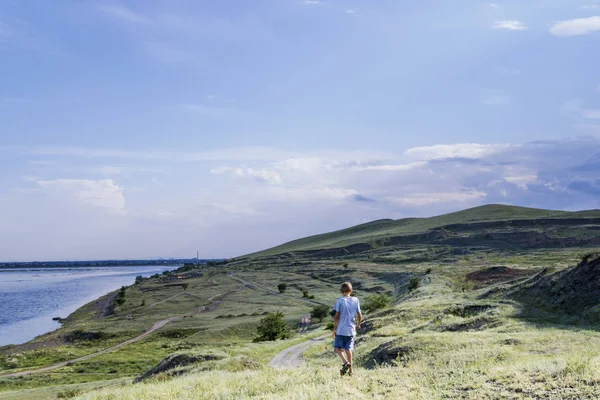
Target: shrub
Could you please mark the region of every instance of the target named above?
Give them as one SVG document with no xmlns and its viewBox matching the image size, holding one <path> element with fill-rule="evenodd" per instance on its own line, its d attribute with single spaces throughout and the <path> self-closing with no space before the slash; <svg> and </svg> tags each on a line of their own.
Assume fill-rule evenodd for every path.
<svg viewBox="0 0 600 400">
<path fill-rule="evenodd" d="M 344 263 L 343 266 L 346 270 L 349 266 L 348 263 Z"/>
<path fill-rule="evenodd" d="M 279 293 L 284 293 L 287 289 L 287 284 L 282 282 L 283 283 L 279 283 L 277 287 L 278 287 Z"/>
<path fill-rule="evenodd" d="M 136 276 L 135 280 L 135 284 L 139 284 L 140 283 L 144 280 L 143 276 Z"/>
<path fill-rule="evenodd" d="M 427 268 L 426 273 L 426 274 L 430 274 L 432 272 L 432 268 L 431 267 Z"/>
<path fill-rule="evenodd" d="M 409 292 L 411 292 L 417 289 L 420 285 L 420 281 L 418 278 L 414 277 L 412 278 L 411 278 L 409 282 L 408 287 Z"/>
<path fill-rule="evenodd" d="M 260 324 L 257 328 L 258 336 L 253 341 L 274 341 L 278 339 L 286 339 L 290 337 L 290 334 L 282 312 L 278 310 L 278 312 L 269 314 L 265 317 L 261 319 Z"/>
<path fill-rule="evenodd" d="M 331 322 L 328 322 L 325 328 L 325 330 L 327 330 L 332 331 L 334 327 L 334 323 L 330 321 Z"/>
<path fill-rule="evenodd" d="M 322 322 L 324 318 L 326 318 L 329 313 L 329 307 L 325 305 L 321 305 L 314 307 L 310 314 L 312 318 L 316 319 L 320 322 Z"/>
<path fill-rule="evenodd" d="M 300 289 L 301 291 L 303 296 L 301 297 L 305 298 L 309 298 L 309 294 L 307 289 L 306 288 L 302 288 Z"/>
<path fill-rule="evenodd" d="M 188 289 L 189 285 L 189 283 L 184 283 L 181 285 L 184 291 L 186 291 Z"/>
<path fill-rule="evenodd" d="M 365 312 L 370 313 L 380 309 L 386 308 L 391 303 L 391 299 L 388 295 L 384 294 L 378 295 L 370 295 L 365 298 L 363 308 Z"/>
<path fill-rule="evenodd" d="M 81 390 L 77 389 L 67 389 L 57 393 L 57 398 L 60 399 L 70 399 L 79 396 L 82 392 Z"/>
</svg>

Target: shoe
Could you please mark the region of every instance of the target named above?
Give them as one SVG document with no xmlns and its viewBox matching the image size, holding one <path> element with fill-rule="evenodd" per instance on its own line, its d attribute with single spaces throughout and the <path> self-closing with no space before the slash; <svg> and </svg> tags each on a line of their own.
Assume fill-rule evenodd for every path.
<svg viewBox="0 0 600 400">
<path fill-rule="evenodd" d="M 350 367 L 350 365 L 347 361 L 346 364 L 345 362 L 340 370 L 341 377 L 342 376 L 346 375 Z"/>
</svg>

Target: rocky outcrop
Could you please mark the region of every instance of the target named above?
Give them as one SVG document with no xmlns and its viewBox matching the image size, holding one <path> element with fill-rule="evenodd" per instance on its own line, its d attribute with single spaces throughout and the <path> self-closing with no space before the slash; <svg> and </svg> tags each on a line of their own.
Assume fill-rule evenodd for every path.
<svg viewBox="0 0 600 400">
<path fill-rule="evenodd" d="M 158 374 L 174 370 L 174 369 L 187 366 L 201 362 L 220 359 L 223 357 L 212 355 L 199 355 L 195 356 L 184 354 L 178 354 L 176 355 L 170 355 L 161 361 L 154 367 L 135 379 L 132 383 L 138 383 L 142 381 Z"/>
</svg>

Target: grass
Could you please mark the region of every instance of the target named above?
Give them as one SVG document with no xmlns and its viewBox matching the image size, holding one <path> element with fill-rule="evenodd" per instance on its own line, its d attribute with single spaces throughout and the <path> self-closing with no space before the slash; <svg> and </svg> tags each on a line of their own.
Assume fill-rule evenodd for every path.
<svg viewBox="0 0 600 400">
<path fill-rule="evenodd" d="M 576 263 L 587 248 L 537 249 L 478 247 L 458 251 L 451 246 L 425 244 L 376 248 L 364 254 L 318 259 L 278 256 L 232 260 L 225 266 L 203 267 L 204 276 L 186 281 L 189 285 L 185 292 L 181 286 L 149 279 L 126 289 L 125 301 L 108 318 L 100 318 L 93 302 L 71 315 L 61 330 L 36 339 L 33 343 L 50 343 L 49 349 L 0 348 L 0 369 L 4 372 L 39 367 L 98 351 L 139 335 L 159 320 L 175 316 L 180 317 L 148 337 L 110 353 L 49 372 L 13 379 L 0 379 L 0 399 L 57 398 L 58 394 L 85 399 L 198 399 L 261 398 L 336 399 L 341 397 L 418 399 L 573 398 L 593 398 L 600 389 L 600 334 L 596 326 L 569 316 L 552 316 L 523 304 L 505 296 L 514 287 L 543 268 L 559 270 Z M 306 335 L 295 334 L 291 340 L 252 344 L 260 318 L 266 313 L 282 311 L 291 328 L 314 307 L 301 301 L 303 288 L 319 303 L 334 304 L 340 282 L 351 280 L 360 299 L 377 293 L 391 296 L 394 307 L 368 314 L 357 344 L 355 377 L 340 379 L 338 362 L 329 342 L 314 345 L 305 353 L 306 365 L 295 370 L 278 371 L 265 366 L 279 351 L 308 338 L 324 334 L 326 321 Z M 515 209 L 496 206 L 427 219 L 377 222 L 346 230 L 345 237 L 358 237 L 396 229 L 427 229 L 433 225 L 507 218 L 594 216 L 594 212 L 566 214 L 543 210 Z M 157 364 L 165 356 L 180 353 L 195 355 L 217 354 L 220 358 L 180 369 L 181 378 L 163 373 L 142 384 L 132 385 L 131 380 Z M 500 265 L 531 273 L 491 283 L 472 282 L 467 274 Z M 64 337 L 77 331 L 86 334 L 103 333 L 94 339 L 64 343 Z M 236 277 L 277 293 L 279 283 L 287 283 L 286 298 L 255 287 L 242 285 Z M 582 233 L 571 229 L 573 235 Z"/>
</svg>

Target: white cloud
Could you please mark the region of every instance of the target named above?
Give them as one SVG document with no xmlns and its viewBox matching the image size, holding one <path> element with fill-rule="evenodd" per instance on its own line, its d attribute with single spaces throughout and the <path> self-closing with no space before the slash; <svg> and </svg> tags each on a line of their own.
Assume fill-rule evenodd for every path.
<svg viewBox="0 0 600 400">
<path fill-rule="evenodd" d="M 510 144 L 490 144 L 462 143 L 464 144 L 438 145 L 412 148 L 407 150 L 404 154 L 411 159 L 422 160 L 430 160 L 452 158 L 481 158 L 496 153 L 504 151 L 514 146 Z"/>
<path fill-rule="evenodd" d="M 591 34 L 600 30 L 600 16 L 592 16 L 592 17 L 567 20 L 556 22 L 549 30 L 552 35 L 560 37 L 567 37 Z"/>
<path fill-rule="evenodd" d="M 54 180 L 44 181 L 41 180 L 37 182 L 40 187 L 52 191 L 56 193 L 74 197 L 78 201 L 83 204 L 102 208 L 115 213 L 122 213 L 125 209 L 125 199 L 122 188 L 112 180 L 107 179 L 103 180 L 73 179 L 58 179 Z"/>
<path fill-rule="evenodd" d="M 351 15 L 356 14 L 356 10 L 352 9 L 346 9 L 345 12 L 346 14 L 350 14 Z"/>
<path fill-rule="evenodd" d="M 489 7 L 496 9 L 499 9 L 500 7 L 501 6 L 496 3 L 489 3 Z"/>
<path fill-rule="evenodd" d="M 211 169 L 211 173 L 216 174 L 230 173 L 237 177 L 244 178 L 251 178 L 260 182 L 263 182 L 271 184 L 281 184 L 281 179 L 280 175 L 276 172 L 267 170 L 258 170 L 250 168 L 244 167 L 230 168 L 232 167 L 220 167 L 220 168 Z"/>
<path fill-rule="evenodd" d="M 304 4 L 310 5 L 314 5 L 321 4 L 321 1 L 317 0 L 304 0 Z"/>
<path fill-rule="evenodd" d="M 107 253 L 102 256 L 140 257 L 150 250 L 158 255 L 183 256 L 190 250 L 194 254 L 199 242 L 205 251 L 218 256 L 233 256 L 274 245 L 286 240 L 335 229 L 374 219 L 435 215 L 481 204 L 499 202 L 543 208 L 600 208 L 600 140 L 589 137 L 558 141 L 547 140 L 519 145 L 468 143 L 416 147 L 396 156 L 365 151 L 324 151 L 294 152 L 262 148 L 253 151 L 245 148 L 201 153 L 187 152 L 130 152 L 111 149 L 73 149 L 75 156 L 129 156 L 131 161 L 120 167 L 123 179 L 127 178 L 127 190 L 114 180 L 68 179 L 38 179 L 37 192 L 15 190 L 0 194 L 5 200 L 0 208 L 0 219 L 8 232 L 15 232 L 20 225 L 33 232 L 33 226 L 60 227 L 60 232 L 53 236 L 57 243 L 69 243 L 65 248 L 74 254 L 88 254 L 100 244 Z M 149 177 L 131 179 L 126 172 L 136 167 L 136 159 L 144 166 L 152 159 L 152 165 L 165 171 L 161 176 L 162 186 L 153 185 Z M 52 255 L 56 245 L 45 245 L 42 233 L 23 239 L 23 254 L 40 243 L 44 253 Z M 71 161 L 63 155 L 64 149 L 53 149 L 60 155 L 60 169 Z M 9 235 L 0 233 L 0 243 L 18 243 Z M 182 159 L 201 163 L 160 165 Z M 46 177 L 54 168 L 50 168 L 36 174 Z M 55 160 L 54 155 L 47 155 L 43 160 Z M 121 165 L 106 161 L 102 166 Z M 74 159 L 75 165 L 82 165 L 82 160 Z M 22 172 L 18 178 L 34 172 Z"/>
<path fill-rule="evenodd" d="M 502 21 L 496 21 L 492 27 L 494 29 L 500 29 L 516 31 L 521 31 L 526 30 L 528 29 L 526 25 L 522 22 L 517 20 L 506 20 Z"/>
</svg>

